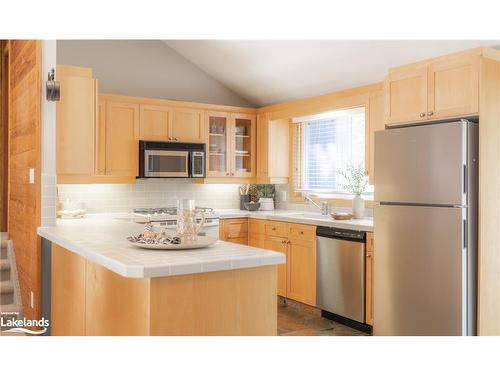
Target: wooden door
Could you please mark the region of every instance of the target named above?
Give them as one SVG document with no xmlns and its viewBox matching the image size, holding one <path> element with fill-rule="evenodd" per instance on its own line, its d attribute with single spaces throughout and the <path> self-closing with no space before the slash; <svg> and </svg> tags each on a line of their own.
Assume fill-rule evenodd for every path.
<svg viewBox="0 0 500 375">
<path fill-rule="evenodd" d="M 391 71 L 384 82 L 385 118 L 385 124 L 391 124 L 413 122 L 427 119 L 427 82 L 428 78 L 427 65 L 421 66 L 412 66 Z"/>
<path fill-rule="evenodd" d="M 283 253 L 288 258 L 287 254 L 288 247 L 286 238 L 270 236 L 266 236 L 264 242 L 264 248 L 266 249 L 275 251 Z M 281 264 L 277 266 L 277 294 L 283 297 L 287 297 L 287 264 Z"/>
<path fill-rule="evenodd" d="M 230 132 L 230 117 L 228 113 L 222 112 L 207 112 L 208 134 L 208 147 L 207 154 L 208 158 L 207 167 L 207 175 L 210 177 L 230 177 L 230 157 L 229 146 L 230 138 L 228 133 Z"/>
<path fill-rule="evenodd" d="M 138 148 L 139 126 L 139 106 L 136 104 L 113 102 L 109 101 L 106 104 L 106 174 L 120 176 L 137 176 L 138 172 Z"/>
<path fill-rule="evenodd" d="M 140 140 L 159 141 L 168 141 L 173 139 L 170 133 L 171 117 L 172 115 L 171 108 L 164 106 L 149 105 L 141 104 L 140 107 Z"/>
<path fill-rule="evenodd" d="M 170 127 L 170 134 L 173 141 L 186 142 L 201 143 L 205 141 L 205 137 L 204 124 L 201 110 L 184 108 L 174 108 L 172 114 L 172 121 Z"/>
<path fill-rule="evenodd" d="M 433 62 L 429 65 L 428 90 L 428 114 L 429 119 L 449 118 L 477 114 L 479 110 L 479 56 L 457 56 L 449 58 L 443 58 Z"/>
<path fill-rule="evenodd" d="M 368 163 L 366 164 L 368 172 L 369 183 L 372 185 L 374 184 L 374 173 L 375 175 L 374 166 L 374 139 L 376 131 L 380 131 L 385 129 L 384 122 L 384 97 L 382 91 L 377 92 L 370 95 L 368 122 L 368 137 L 366 141 L 365 140 L 368 150 Z"/>
<path fill-rule="evenodd" d="M 94 174 L 95 166 L 95 138 L 96 106 L 97 91 L 96 80 L 92 78 L 92 70 L 87 68 L 87 74 L 82 74 L 83 68 L 73 67 L 58 65 L 57 70 L 57 78 L 60 82 L 61 90 L 61 97 L 56 106 L 56 118 L 57 122 L 56 139 L 57 175 L 77 175 L 90 176 Z"/>
<path fill-rule="evenodd" d="M 300 241 L 296 239 L 290 239 L 288 247 L 288 257 L 287 261 L 288 271 L 288 282 L 287 297 L 313 306 L 316 304 L 316 241 Z"/>
<path fill-rule="evenodd" d="M 232 142 L 231 140 L 232 161 L 231 176 L 242 177 L 250 177 L 255 176 L 255 163 L 256 165 L 255 149 L 256 117 L 251 115 L 243 114 L 232 114 L 231 128 Z"/>
<path fill-rule="evenodd" d="M 365 279 L 365 316 L 365 320 L 366 324 L 373 325 L 373 233 L 368 231 L 366 239 L 366 246 Z"/>
</svg>

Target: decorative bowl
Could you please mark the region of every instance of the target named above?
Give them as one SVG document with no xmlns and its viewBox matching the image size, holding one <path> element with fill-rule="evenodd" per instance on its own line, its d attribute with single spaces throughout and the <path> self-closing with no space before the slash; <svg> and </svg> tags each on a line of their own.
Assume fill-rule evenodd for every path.
<svg viewBox="0 0 500 375">
<path fill-rule="evenodd" d="M 261 204 L 258 202 L 244 202 L 244 205 L 247 210 L 251 211 L 255 211 L 259 209 Z"/>
</svg>

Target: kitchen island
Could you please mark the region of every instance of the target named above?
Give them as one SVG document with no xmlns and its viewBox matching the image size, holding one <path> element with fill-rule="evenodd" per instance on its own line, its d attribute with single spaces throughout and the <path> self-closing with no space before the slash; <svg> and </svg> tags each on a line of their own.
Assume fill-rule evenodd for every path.
<svg viewBox="0 0 500 375">
<path fill-rule="evenodd" d="M 38 229 L 38 234 L 52 243 L 51 260 L 51 335 L 276 335 L 277 330 L 276 271 L 277 265 L 285 263 L 285 257 L 281 253 L 220 241 L 206 249 L 171 251 L 145 250 L 137 248 L 126 240 L 127 235 L 141 233 L 143 226 L 125 218 L 98 217 L 75 220 L 59 220 L 55 227 L 42 227 Z"/>
</svg>

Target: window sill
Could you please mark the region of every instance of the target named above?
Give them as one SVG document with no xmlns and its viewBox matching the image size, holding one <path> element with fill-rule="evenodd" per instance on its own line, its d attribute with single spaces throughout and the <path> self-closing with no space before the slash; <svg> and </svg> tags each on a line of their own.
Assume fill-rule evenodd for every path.
<svg viewBox="0 0 500 375">
<path fill-rule="evenodd" d="M 354 195 L 342 194 L 312 194 L 312 193 L 308 195 L 316 202 L 322 202 L 327 201 L 330 205 L 334 206 L 345 207 L 352 207 L 352 200 L 354 197 Z M 366 208 L 373 208 L 374 204 L 373 195 L 364 195 L 365 205 Z M 290 203 L 307 203 L 304 199 L 303 195 L 297 196 L 299 193 L 295 192 L 296 195 L 293 199 L 289 199 Z"/>
</svg>

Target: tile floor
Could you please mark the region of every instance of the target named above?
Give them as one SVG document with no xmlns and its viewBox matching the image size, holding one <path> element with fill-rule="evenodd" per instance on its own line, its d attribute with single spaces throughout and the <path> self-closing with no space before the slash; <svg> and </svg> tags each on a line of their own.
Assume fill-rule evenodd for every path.
<svg viewBox="0 0 500 375">
<path fill-rule="evenodd" d="M 288 299 L 286 305 L 281 297 L 278 300 L 278 335 L 283 336 L 367 336 L 367 334 L 344 325 L 322 317 L 320 310 Z"/>
</svg>

